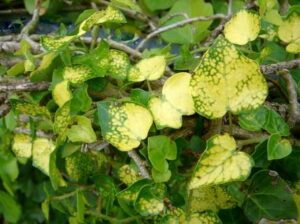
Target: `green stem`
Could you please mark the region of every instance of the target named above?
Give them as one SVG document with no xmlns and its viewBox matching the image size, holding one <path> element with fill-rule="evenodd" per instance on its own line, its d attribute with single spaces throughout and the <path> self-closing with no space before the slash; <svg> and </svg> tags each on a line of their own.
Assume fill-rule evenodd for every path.
<svg viewBox="0 0 300 224">
<path fill-rule="evenodd" d="M 149 92 L 152 92 L 152 90 L 150 82 L 147 80 L 146 81 Z"/>
</svg>

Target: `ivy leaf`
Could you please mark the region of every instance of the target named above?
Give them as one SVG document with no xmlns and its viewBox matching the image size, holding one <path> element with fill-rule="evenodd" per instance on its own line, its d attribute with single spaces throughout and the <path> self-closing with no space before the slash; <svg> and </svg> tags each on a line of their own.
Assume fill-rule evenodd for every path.
<svg viewBox="0 0 300 224">
<path fill-rule="evenodd" d="M 72 94 L 69 87 L 69 81 L 65 80 L 61 82 L 56 84 L 53 89 L 52 92 L 54 102 L 60 107 L 62 106 L 72 98 Z"/>
<path fill-rule="evenodd" d="M 148 107 L 152 114 L 155 124 L 158 129 L 162 129 L 166 127 L 168 127 L 176 129 L 180 128 L 182 125 L 182 114 L 177 110 L 165 99 L 161 97 L 153 97 L 149 100 Z"/>
<path fill-rule="evenodd" d="M 131 89 L 130 93 L 130 97 L 133 102 L 144 105 L 145 106 L 147 106 L 150 99 L 150 93 L 142 89 L 137 88 L 135 89 Z"/>
<path fill-rule="evenodd" d="M 51 153 L 55 150 L 55 146 L 52 142 L 51 140 L 44 138 L 38 138 L 33 142 L 32 153 L 33 165 L 39 169 L 44 173 L 47 175 L 49 175 L 49 167 L 50 157 Z"/>
<path fill-rule="evenodd" d="M 32 154 L 32 139 L 29 135 L 23 134 L 15 134 L 12 147 L 12 150 L 17 157 L 20 158 L 30 158 Z"/>
<path fill-rule="evenodd" d="M 132 103 L 127 103 L 119 104 L 115 102 L 104 102 L 106 101 L 97 103 L 98 118 L 102 133 L 103 137 L 111 144 L 117 148 L 122 151 L 128 151 L 139 146 L 140 145 L 140 141 L 146 138 L 153 121 L 152 117 L 150 113 L 147 109 L 142 106 Z"/>
<path fill-rule="evenodd" d="M 175 15 L 180 13 L 182 14 L 184 13 L 190 18 L 201 16 L 209 16 L 213 15 L 213 8 L 211 4 L 202 0 L 180 0 L 176 1 L 168 13 L 160 21 L 164 26 L 172 24 L 187 19 L 183 15 L 173 16 L 170 20 L 170 16 Z M 161 36 L 163 40 L 169 43 L 188 44 L 200 42 L 202 40 L 209 34 L 208 29 L 212 22 L 213 21 L 202 21 L 191 24 L 187 25 L 181 28 L 178 28 L 162 33 Z M 168 1 L 161 1 L 165 3 Z M 155 1 L 151 1 L 154 3 Z"/>
<path fill-rule="evenodd" d="M 150 81 L 159 79 L 164 73 L 166 66 L 166 60 L 164 56 L 156 56 L 144 59 L 140 61 L 130 69 L 128 77 L 128 81 L 136 82 L 140 82 L 145 80 L 149 80 Z"/>
<path fill-rule="evenodd" d="M 153 168 L 151 170 L 151 174 L 155 183 L 161 183 L 166 182 L 170 179 L 172 174 L 170 170 L 168 169 L 167 169 L 164 171 L 159 171 Z"/>
<path fill-rule="evenodd" d="M 194 100 L 195 109 L 199 114 L 211 119 L 222 117 L 228 110 L 235 114 L 238 114 L 244 111 L 258 108 L 264 101 L 267 95 L 268 89 L 266 81 L 260 71 L 258 64 L 243 55 L 231 44 L 222 37 L 219 37 L 208 51 L 204 55 L 200 63 L 196 69 L 194 75 L 191 80 L 192 95 Z"/>
<path fill-rule="evenodd" d="M 24 114 L 31 116 L 41 116 L 47 118 L 51 118 L 51 115 L 49 111 L 45 106 L 41 106 L 35 103 L 32 103 L 13 99 L 10 101 L 15 111 L 19 113 Z"/>
<path fill-rule="evenodd" d="M 281 139 L 281 136 L 278 134 L 274 134 L 269 137 L 269 138 L 267 146 L 268 158 L 268 160 L 272 160 L 281 159 L 288 156 L 292 151 L 292 147 L 290 143 L 287 139 Z"/>
<path fill-rule="evenodd" d="M 73 94 L 73 99 L 72 97 L 70 107 L 71 113 L 72 115 L 81 112 L 85 112 L 89 110 L 92 104 L 92 100 L 88 94 L 88 85 L 86 84 L 82 84 L 84 85 L 81 85 L 75 90 Z"/>
<path fill-rule="evenodd" d="M 260 18 L 257 14 L 243 10 L 236 14 L 225 24 L 224 31 L 225 38 L 232 43 L 240 45 L 244 45 L 248 43 L 250 41 L 252 41 L 256 39 L 259 33 L 260 29 Z"/>
<path fill-rule="evenodd" d="M 57 142 L 59 143 L 65 140 L 67 136 L 66 134 L 68 129 L 69 124 L 71 123 L 70 106 L 70 101 L 69 101 L 66 103 L 56 111 L 54 121 L 54 129 L 53 127 L 54 133 L 58 134 Z"/>
<path fill-rule="evenodd" d="M 32 72 L 31 71 L 30 78 L 31 80 L 36 81 L 44 81 L 42 80 L 48 79 L 48 77 L 51 73 L 56 61 L 57 55 L 55 52 L 52 52 L 45 54 L 38 68 Z"/>
<path fill-rule="evenodd" d="M 12 196 L 7 193 L 3 191 L 0 191 L 0 213 L 2 213 L 6 221 L 13 223 L 17 223 L 20 218 L 21 218 L 22 212 L 21 207 Z"/>
<path fill-rule="evenodd" d="M 283 23 L 279 26 L 278 31 L 278 36 L 280 39 L 281 40 L 289 44 L 286 48 L 287 51 L 291 53 L 299 53 L 300 51 L 300 29 L 299 31 L 300 23 L 300 16 L 298 13 L 294 12 L 293 12 L 285 19 L 284 19 Z"/>
<path fill-rule="evenodd" d="M 60 51 L 67 47 L 70 42 L 76 38 L 76 35 L 70 36 L 64 36 L 60 37 L 52 36 L 45 35 L 47 36 L 42 36 L 41 39 L 40 43 L 44 50 L 49 51 Z"/>
<path fill-rule="evenodd" d="M 278 176 L 272 176 L 268 174 L 268 171 L 264 170 L 255 174 L 252 179 L 249 187 L 249 191 L 247 195 L 246 200 L 243 205 L 243 209 L 245 214 L 251 222 L 257 222 L 263 218 L 274 220 L 289 219 L 297 219 L 297 208 L 295 203 L 291 192 L 288 191 L 289 187 L 285 181 Z"/>
<path fill-rule="evenodd" d="M 177 110 L 183 115 L 191 115 L 195 113 L 194 109 L 194 105 L 191 92 L 190 84 L 191 76 L 189 73 L 182 72 L 173 75 L 169 78 L 168 78 L 163 87 L 162 91 L 162 95 L 170 104 L 173 107 Z"/>
<path fill-rule="evenodd" d="M 63 77 L 64 79 L 69 81 L 70 83 L 74 85 L 78 85 L 81 84 L 87 80 L 97 77 L 98 77 L 93 71 L 91 68 L 85 65 L 72 65 L 74 66 L 69 66 L 65 67 L 63 73 Z"/>
<path fill-rule="evenodd" d="M 195 168 L 194 173 L 190 182 L 189 186 L 190 190 L 201 186 L 226 183 L 236 181 L 242 181 L 246 179 L 250 173 L 253 163 L 250 156 L 244 152 L 240 152 L 236 151 L 236 143 L 233 137 L 232 137 L 227 134 L 223 135 L 217 135 L 208 140 L 207 144 L 207 148 L 201 156 Z"/>
<path fill-rule="evenodd" d="M 156 215 L 163 211 L 165 206 L 164 205 L 163 199 L 158 197 L 157 196 L 153 191 L 153 187 L 149 186 L 146 186 L 140 191 L 138 196 L 134 204 L 136 210 L 143 216 L 147 216 Z"/>
<path fill-rule="evenodd" d="M 140 179 L 140 175 L 139 175 L 137 170 L 132 166 L 127 164 L 125 165 L 124 165 L 118 169 L 118 176 L 121 181 L 127 185 L 130 185 L 134 183 L 138 180 Z"/>
<path fill-rule="evenodd" d="M 222 222 L 217 215 L 217 214 L 211 211 L 205 211 L 207 212 L 198 213 L 194 213 L 189 216 L 191 217 L 188 217 L 186 223 L 189 224 L 200 223 L 217 224 L 222 224 Z"/>
<path fill-rule="evenodd" d="M 91 120 L 83 116 L 76 116 L 75 119 L 75 123 L 76 121 L 77 125 L 73 125 L 67 132 L 67 135 L 70 141 L 73 142 L 78 142 L 91 143 L 96 141 L 97 139 L 96 135 L 92 127 Z"/>
<path fill-rule="evenodd" d="M 108 56 L 108 58 L 105 58 L 104 61 L 102 61 L 103 64 L 107 63 L 108 68 L 107 72 L 110 77 L 121 80 L 125 80 L 127 77 L 131 66 L 129 56 L 124 52 L 116 50 L 110 50 Z"/>
</svg>

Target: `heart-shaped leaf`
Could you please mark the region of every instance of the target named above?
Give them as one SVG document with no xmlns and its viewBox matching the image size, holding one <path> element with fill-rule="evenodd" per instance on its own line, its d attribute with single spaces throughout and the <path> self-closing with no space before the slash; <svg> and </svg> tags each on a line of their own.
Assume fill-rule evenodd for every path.
<svg viewBox="0 0 300 224">
<path fill-rule="evenodd" d="M 210 49 L 206 52 L 197 68 L 196 67 L 195 74 L 191 80 L 192 94 L 194 101 L 195 109 L 199 114 L 211 119 L 223 117 L 227 111 L 237 114 L 246 110 L 254 109 L 260 106 L 264 101 L 267 95 L 268 90 L 266 81 L 260 71 L 258 64 L 240 53 L 236 48 L 222 37 L 219 37 Z"/>
<path fill-rule="evenodd" d="M 227 134 L 222 135 L 217 135 L 208 140 L 207 144 L 207 148 L 201 156 L 197 164 L 192 178 L 189 185 L 189 188 L 192 189 L 196 188 L 200 186 L 210 185 L 214 185 L 236 181 L 242 181 L 246 179 L 250 173 L 253 163 L 251 158 L 247 153 L 241 152 L 236 151 L 236 143 L 233 137 L 232 137 Z"/>
<path fill-rule="evenodd" d="M 140 141 L 146 138 L 149 130 L 153 122 L 151 114 L 147 109 L 142 106 L 133 103 L 129 103 L 119 104 L 115 102 L 101 102 L 97 104 L 99 121 L 103 137 L 111 144 L 117 148 L 122 151 L 128 151 L 139 146 L 140 145 Z"/>
<path fill-rule="evenodd" d="M 166 66 L 166 60 L 164 56 L 155 56 L 149 58 L 143 59 L 140 61 L 130 69 L 128 77 L 128 80 L 134 82 L 140 82 L 146 80 L 156 80 L 160 78 L 164 73 Z"/>
<path fill-rule="evenodd" d="M 74 125 L 67 131 L 67 135 L 68 137 L 71 142 L 78 142 L 91 143 L 96 141 L 97 139 L 96 135 L 92 127 L 92 125 L 91 120 L 86 117 L 82 116 L 79 116 L 75 117 L 75 122 L 77 122 L 77 125 Z"/>
<path fill-rule="evenodd" d="M 287 139 L 281 139 L 281 136 L 278 134 L 272 134 L 268 140 L 267 148 L 268 156 L 268 160 L 272 160 L 281 159 L 289 155 L 292 151 L 292 147 L 290 143 Z"/>
<path fill-rule="evenodd" d="M 260 17 L 256 14 L 242 10 L 233 16 L 225 25 L 224 32 L 225 38 L 231 42 L 232 43 L 240 45 L 244 45 L 248 43 L 250 41 L 252 41 L 256 39 L 259 33 L 260 29 Z"/>
<path fill-rule="evenodd" d="M 65 80 L 55 85 L 52 91 L 53 98 L 56 104 L 60 107 L 62 106 L 68 101 L 72 98 L 72 94 L 69 88 L 69 81 Z"/>
</svg>

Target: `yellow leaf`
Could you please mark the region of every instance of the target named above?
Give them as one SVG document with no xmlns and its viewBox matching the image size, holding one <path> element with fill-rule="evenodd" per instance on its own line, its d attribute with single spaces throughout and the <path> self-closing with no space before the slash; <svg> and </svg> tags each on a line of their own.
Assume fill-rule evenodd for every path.
<svg viewBox="0 0 300 224">
<path fill-rule="evenodd" d="M 190 83 L 196 112 L 210 119 L 219 118 L 225 115 L 227 111 L 237 114 L 246 110 L 254 109 L 260 106 L 265 100 L 268 91 L 266 82 L 257 63 L 241 54 L 236 48 L 222 37 L 219 37 L 214 44 L 204 55 L 195 71 L 195 75 L 193 75 Z"/>
<path fill-rule="evenodd" d="M 297 13 L 293 13 L 287 17 L 279 27 L 278 30 L 278 37 L 283 41 L 287 43 L 289 43 L 297 40 L 300 39 L 300 15 L 297 14 Z"/>
<path fill-rule="evenodd" d="M 260 29 L 260 17 L 254 13 L 243 10 L 236 14 L 225 24 L 224 33 L 225 36 L 227 40 L 228 40 L 232 43 L 240 45 L 244 45 L 250 41 L 252 41 L 256 39 L 259 33 Z"/>
<path fill-rule="evenodd" d="M 154 97 L 149 100 L 148 107 L 152 114 L 155 123 L 158 129 L 161 129 L 167 127 L 174 128 L 176 129 L 181 127 L 182 123 L 182 114 L 177 110 L 165 99 L 161 97 Z"/>
<path fill-rule="evenodd" d="M 115 50 L 111 50 L 109 51 L 108 60 L 108 75 L 116 79 L 124 80 L 126 79 L 131 65 L 130 62 L 129 58 L 127 54 L 121 51 Z"/>
<path fill-rule="evenodd" d="M 38 138 L 34 141 L 33 145 L 32 152 L 33 165 L 42 171 L 47 175 L 49 175 L 49 165 L 50 157 L 51 153 L 55 150 L 55 146 L 52 142 L 51 140 L 44 138 Z"/>
<path fill-rule="evenodd" d="M 250 156 L 244 152 L 240 152 L 236 151 L 236 143 L 233 137 L 232 137 L 227 134 L 222 135 L 217 135 L 208 140 L 207 147 L 205 151 L 201 156 L 195 168 L 194 173 L 190 182 L 189 187 L 190 189 L 194 189 L 201 186 L 214 185 L 236 181 L 242 181 L 246 179 L 250 173 L 252 165 L 252 161 Z"/>
<path fill-rule="evenodd" d="M 139 105 L 132 103 L 126 103 L 119 105 L 117 103 L 109 102 L 100 102 L 98 105 L 99 120 L 103 137 L 111 144 L 117 148 L 122 151 L 128 151 L 139 146 L 140 145 L 140 141 L 146 138 L 149 130 L 153 122 L 151 114 L 147 109 Z"/>
<path fill-rule="evenodd" d="M 172 75 L 170 78 L 168 78 L 163 87 L 162 92 L 163 97 L 176 109 L 181 112 L 182 115 L 191 115 L 195 113 L 194 109 L 194 105 L 191 92 L 190 83 L 191 78 L 191 74 L 183 72 Z"/>
<path fill-rule="evenodd" d="M 62 106 L 68 101 L 72 98 L 72 95 L 69 88 L 69 81 L 65 80 L 55 85 L 52 92 L 53 98 L 56 104 L 60 107 Z"/>
<path fill-rule="evenodd" d="M 32 139 L 29 135 L 21 134 L 16 134 L 14 137 L 12 148 L 12 150 L 17 157 L 22 158 L 30 158 L 32 153 Z"/>
<path fill-rule="evenodd" d="M 295 53 L 300 53 L 300 38 L 288 44 L 288 46 L 286 48 L 287 52 L 293 53 L 297 54 Z"/>
<path fill-rule="evenodd" d="M 143 59 L 130 69 L 129 73 L 128 80 L 134 82 L 140 82 L 146 80 L 156 80 L 160 78 L 164 73 L 166 66 L 166 61 L 164 56 L 154 56 L 154 57 Z"/>
</svg>

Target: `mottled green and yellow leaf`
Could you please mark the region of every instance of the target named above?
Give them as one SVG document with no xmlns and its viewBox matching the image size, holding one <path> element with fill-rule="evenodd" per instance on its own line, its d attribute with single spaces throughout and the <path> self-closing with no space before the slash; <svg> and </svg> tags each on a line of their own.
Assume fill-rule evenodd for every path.
<svg viewBox="0 0 300 224">
<path fill-rule="evenodd" d="M 18 158 L 30 158 L 32 154 L 32 139 L 29 135 L 23 134 L 15 134 L 13 141 L 12 150 L 14 153 Z"/>
<path fill-rule="evenodd" d="M 53 99 L 58 106 L 60 107 L 62 106 L 72 98 L 72 94 L 69 87 L 69 81 L 65 80 L 55 85 L 52 91 Z"/>
</svg>

